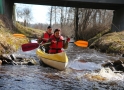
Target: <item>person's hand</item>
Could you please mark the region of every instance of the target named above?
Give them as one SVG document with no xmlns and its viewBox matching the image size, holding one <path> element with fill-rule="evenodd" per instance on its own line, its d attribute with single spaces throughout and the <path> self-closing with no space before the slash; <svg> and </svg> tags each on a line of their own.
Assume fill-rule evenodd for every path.
<svg viewBox="0 0 124 90">
<path fill-rule="evenodd" d="M 48 41 L 48 38 L 42 38 L 43 41 Z"/>
<path fill-rule="evenodd" d="M 70 40 L 70 38 L 66 38 L 68 39 L 65 41 L 69 42 Z"/>
<path fill-rule="evenodd" d="M 36 43 L 41 43 L 42 42 L 42 38 L 38 38 L 36 41 L 38 42 Z"/>
<path fill-rule="evenodd" d="M 52 40 L 51 42 L 53 43 L 57 43 L 57 41 Z"/>
</svg>

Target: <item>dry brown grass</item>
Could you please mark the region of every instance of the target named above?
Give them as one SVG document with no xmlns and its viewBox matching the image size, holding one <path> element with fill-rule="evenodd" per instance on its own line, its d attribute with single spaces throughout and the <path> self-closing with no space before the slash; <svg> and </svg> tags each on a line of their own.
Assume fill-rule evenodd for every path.
<svg viewBox="0 0 124 90">
<path fill-rule="evenodd" d="M 39 36 L 43 35 L 41 34 L 44 33 L 44 31 L 39 29 L 34 29 L 29 27 L 25 27 L 19 23 L 17 22 L 16 21 L 16 25 L 17 31 L 15 32 L 21 33 L 27 36 L 28 37 L 32 37 Z"/>
<path fill-rule="evenodd" d="M 7 28 L 6 27 L 2 20 L 0 20 L 0 27 L 1 25 L 0 30 L 0 55 L 3 54 L 8 53 L 12 53 L 18 50 L 22 44 L 29 42 L 28 41 L 28 39 L 26 38 L 22 38 L 14 37 L 11 33 L 11 31 Z"/>
<path fill-rule="evenodd" d="M 2 54 L 9 53 L 9 54 L 14 52 L 18 50 L 20 47 L 21 49 L 21 45 L 25 43 L 28 43 L 29 41 L 29 39 L 25 37 L 26 38 L 21 38 L 13 36 L 14 33 L 18 33 L 26 35 L 28 37 L 34 37 L 39 35 L 39 36 L 45 31 L 40 30 L 27 27 L 25 27 L 20 24 L 16 22 L 15 27 L 12 22 L 13 21 L 11 21 L 6 17 L 2 15 L 0 15 L 0 55 Z"/>
</svg>

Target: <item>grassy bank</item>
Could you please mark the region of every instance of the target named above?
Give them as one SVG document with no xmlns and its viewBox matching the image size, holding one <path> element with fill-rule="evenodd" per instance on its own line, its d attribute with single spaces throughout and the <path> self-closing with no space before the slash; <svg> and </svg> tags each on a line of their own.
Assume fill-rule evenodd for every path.
<svg viewBox="0 0 124 90">
<path fill-rule="evenodd" d="M 29 27 L 25 27 L 18 22 L 17 21 L 15 25 L 16 27 L 17 28 L 15 32 L 24 34 L 25 35 L 28 37 L 35 37 L 38 36 L 36 37 L 40 36 L 41 36 L 41 35 L 44 31 L 43 30 L 35 29 Z"/>
<path fill-rule="evenodd" d="M 5 28 L 2 28 L 1 26 L 0 31 L 0 39 L 1 37 L 0 42 L 0 54 L 11 53 L 12 53 L 18 50 L 22 44 L 29 42 L 28 41 L 28 39 L 26 38 L 21 38 L 13 36 L 14 35 L 10 32 L 8 32 L 9 30 Z"/>
<path fill-rule="evenodd" d="M 22 44 L 27 43 L 29 42 L 29 38 L 27 38 L 28 37 L 40 36 L 44 31 L 41 30 L 38 30 L 38 29 L 33 29 L 33 28 L 25 27 L 20 24 L 16 22 L 16 24 L 15 25 L 12 24 L 12 22 L 9 22 L 9 20 L 5 16 L 1 16 L 2 17 L 2 19 L 0 18 L 0 56 L 1 54 L 8 54 L 9 53 L 9 54 L 12 53 L 16 51 L 20 48 L 20 49 Z M 16 33 L 23 34 L 26 35 L 27 37 L 24 38 L 16 37 L 12 35 Z M 10 25 L 9 27 L 12 27 L 10 31 L 10 28 L 8 28 L 8 25 Z M 13 25 L 13 26 L 11 26 L 11 25 Z M 14 28 L 13 27 L 14 26 Z M 8 21 L 7 20 L 8 20 Z M 11 24 L 10 24 L 11 23 Z"/>
</svg>

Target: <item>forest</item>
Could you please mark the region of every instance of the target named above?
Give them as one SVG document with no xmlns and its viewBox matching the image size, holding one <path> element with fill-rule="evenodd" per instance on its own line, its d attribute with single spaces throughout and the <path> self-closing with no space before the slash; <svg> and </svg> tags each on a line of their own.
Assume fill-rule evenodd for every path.
<svg viewBox="0 0 124 90">
<path fill-rule="evenodd" d="M 19 18 L 23 19 L 22 24 L 22 25 L 30 27 L 37 29 L 46 30 L 46 27 L 49 25 L 50 25 L 54 28 L 52 29 L 59 28 L 62 30 L 62 35 L 65 36 L 71 37 L 75 39 L 76 40 L 82 39 L 84 40 L 88 40 L 92 38 L 98 34 L 99 33 L 105 31 L 106 34 L 106 31 L 104 30 L 110 30 L 112 23 L 113 16 L 113 12 L 112 10 L 94 9 L 82 8 L 68 7 L 64 7 L 52 6 L 49 8 L 48 17 L 49 24 L 40 23 L 31 24 L 31 20 L 33 19 L 32 14 L 31 7 L 29 6 L 24 5 L 23 9 L 22 7 L 21 9 L 19 5 L 17 8 L 15 4 L 16 16 L 16 17 L 17 22 Z M 42 18 L 42 15 L 41 16 Z"/>
</svg>

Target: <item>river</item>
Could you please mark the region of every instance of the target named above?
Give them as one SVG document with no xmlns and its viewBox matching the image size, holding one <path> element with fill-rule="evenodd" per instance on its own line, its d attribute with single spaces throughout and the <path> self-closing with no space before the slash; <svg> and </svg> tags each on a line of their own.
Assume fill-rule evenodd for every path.
<svg viewBox="0 0 124 90">
<path fill-rule="evenodd" d="M 49 67 L 45 67 L 38 65 L 29 66 L 27 65 L 10 65 L 0 66 L 0 90 L 124 90 L 124 84 L 123 86 L 124 80 L 124 74 L 122 73 L 114 73 L 106 69 L 106 70 L 100 65 L 104 63 L 113 60 L 117 60 L 121 57 L 118 55 L 102 53 L 101 53 L 93 49 L 79 47 L 73 44 L 74 43 L 69 43 L 69 46 L 67 50 L 64 51 L 68 54 L 67 55 L 69 60 L 69 63 L 67 67 L 64 71 L 60 71 Z M 25 57 L 28 57 L 36 59 L 37 63 L 39 61 L 36 55 L 36 49 L 31 51 L 25 52 L 21 51 L 21 48 L 19 51 L 14 54 L 16 54 L 21 55 Z"/>
</svg>

